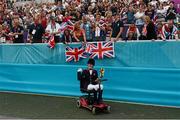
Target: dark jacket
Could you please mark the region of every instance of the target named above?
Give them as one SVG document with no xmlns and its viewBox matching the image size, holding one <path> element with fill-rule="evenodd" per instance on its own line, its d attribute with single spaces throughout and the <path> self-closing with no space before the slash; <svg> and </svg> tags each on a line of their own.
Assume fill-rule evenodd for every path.
<svg viewBox="0 0 180 120">
<path fill-rule="evenodd" d="M 153 22 L 150 22 L 147 26 L 146 28 L 147 32 L 147 36 L 146 34 L 147 40 L 157 39 L 156 31 L 155 30 L 155 26 Z"/>
<path fill-rule="evenodd" d="M 98 78 L 98 74 L 96 70 L 93 70 L 92 74 L 91 76 L 89 70 L 85 69 L 87 70 L 83 70 L 82 74 L 82 78 L 80 84 L 80 88 L 83 89 L 87 89 L 88 85 L 91 84 L 95 85 L 98 83 L 94 81 Z"/>
<path fill-rule="evenodd" d="M 42 25 L 40 24 L 34 25 L 36 24 L 32 24 L 30 27 L 29 34 L 31 34 L 33 37 L 33 42 L 36 43 L 42 43 L 42 37 L 45 32 L 45 31 Z M 32 34 L 33 30 L 37 31 L 34 33 L 33 32 Z"/>
</svg>

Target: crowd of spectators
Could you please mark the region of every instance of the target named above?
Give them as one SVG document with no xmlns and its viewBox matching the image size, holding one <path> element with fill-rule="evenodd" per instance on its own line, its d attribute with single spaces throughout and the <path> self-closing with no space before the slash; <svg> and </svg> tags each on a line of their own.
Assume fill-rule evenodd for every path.
<svg viewBox="0 0 180 120">
<path fill-rule="evenodd" d="M 54 36 L 55 41 L 56 43 L 61 42 L 65 43 L 76 42 L 108 41 L 135 40 L 161 40 L 178 39 L 180 38 L 179 25 L 179 14 L 174 6 L 174 2 L 169 0 L 71 0 L 59 1 L 55 3 L 37 3 L 33 2 L 28 4 L 22 4 L 20 7 L 12 3 L 8 6 L 4 1 L 0 0 L 0 42 L 11 43 L 22 43 L 26 42 L 33 43 L 45 43 L 49 41 L 50 36 Z"/>
</svg>

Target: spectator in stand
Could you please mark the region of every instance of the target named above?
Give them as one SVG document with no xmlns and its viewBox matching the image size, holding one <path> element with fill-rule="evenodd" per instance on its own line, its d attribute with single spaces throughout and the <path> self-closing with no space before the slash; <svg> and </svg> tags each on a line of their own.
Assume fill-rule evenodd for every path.
<svg viewBox="0 0 180 120">
<path fill-rule="evenodd" d="M 141 38 L 143 40 L 156 40 L 157 38 L 156 31 L 155 30 L 155 26 L 153 22 L 151 20 L 149 16 L 145 16 L 144 19 L 145 24 L 144 25 Z"/>
<path fill-rule="evenodd" d="M 162 37 L 162 29 L 163 25 L 162 22 L 159 22 L 157 25 L 157 30 L 156 31 L 157 35 L 157 39 L 160 40 L 164 39 Z"/>
<path fill-rule="evenodd" d="M 31 35 L 32 39 L 32 43 L 42 43 L 42 37 L 45 32 L 45 30 L 42 25 L 40 21 L 38 16 L 35 16 L 34 21 L 34 23 L 30 26 L 29 33 Z"/>
<path fill-rule="evenodd" d="M 168 10 L 167 11 L 166 20 L 169 20 L 174 19 L 172 20 L 176 19 L 176 16 L 177 12 L 175 7 L 174 6 L 174 2 L 172 2 L 174 1 L 170 2 L 170 6 Z"/>
<path fill-rule="evenodd" d="M 48 20 L 47 20 L 46 16 L 46 12 L 44 11 L 42 11 L 41 14 L 41 23 L 43 28 L 46 29 Z"/>
<path fill-rule="evenodd" d="M 86 37 L 87 42 L 92 42 L 92 32 L 90 20 L 89 22 L 86 16 L 83 16 L 82 22 L 83 21 L 81 25 L 81 28 L 84 29 Z"/>
<path fill-rule="evenodd" d="M 47 26 L 46 31 L 51 37 L 53 34 L 54 38 L 54 39 L 56 43 L 60 42 L 60 37 L 61 29 L 59 24 L 55 22 L 56 17 L 52 16 L 50 17 L 50 21 L 48 25 Z"/>
<path fill-rule="evenodd" d="M 134 15 L 136 19 L 136 25 L 143 25 L 144 23 L 143 18 L 145 14 L 144 10 L 142 6 L 140 6 L 140 7 L 136 13 L 135 15 L 134 13 Z"/>
<path fill-rule="evenodd" d="M 140 33 L 138 29 L 135 24 L 131 24 L 128 29 L 126 35 L 126 40 L 139 40 L 140 34 Z"/>
<path fill-rule="evenodd" d="M 26 5 L 16 7 L 14 6 L 8 9 L 3 1 L 0 1 L 0 24 L 8 26 L 10 30 L 14 27 L 12 25 L 14 16 L 19 18 L 19 25 L 24 28 L 24 33 L 29 33 L 26 31 L 33 30 L 29 26 L 34 22 L 33 18 L 38 14 L 43 28 L 48 30 L 49 34 L 51 29 L 52 30 L 51 26 L 52 20 L 49 20 L 53 15 L 56 19 L 55 27 L 56 33 L 55 31 L 55 38 L 56 42 L 59 42 L 59 35 L 62 34 L 61 39 L 64 32 L 64 28 L 70 27 L 72 28 L 77 21 L 85 21 L 81 24 L 81 28 L 83 28 L 87 41 L 103 41 L 107 39 L 108 41 L 112 36 L 112 41 L 116 41 L 123 38 L 127 37 L 129 39 L 136 38 L 131 30 L 125 35 L 120 31 L 124 28 L 123 23 L 133 24 L 135 20 L 136 27 L 138 27 L 140 32 L 142 31 L 142 27 L 144 26 L 144 22 L 143 18 L 145 14 L 150 17 L 150 18 L 154 23 L 160 21 L 164 21 L 173 19 L 173 20 L 177 18 L 176 22 L 178 19 L 178 14 L 173 4 L 172 0 L 88 0 L 81 0 L 83 1 L 77 0 L 67 0 L 61 1 L 61 0 L 56 3 L 58 4 L 52 3 L 34 4 L 24 4 Z M 122 23 L 120 24 L 123 26 L 119 27 L 117 26 L 118 24 L 116 20 L 116 15 L 112 17 L 117 12 L 121 18 Z M 156 32 L 159 36 L 160 29 L 156 30 Z M 147 32 L 144 28 L 143 34 Z M 83 20 L 85 15 L 87 20 Z M 51 35 L 54 35 L 53 30 L 53 33 L 51 30 Z M 144 38 L 145 40 L 147 36 L 145 34 Z M 5 39 L 9 39 L 8 35 Z M 110 31 L 109 26 L 112 26 Z M 85 37 L 82 37 L 83 42 Z M 155 26 L 159 28 L 156 24 Z M 56 28 L 60 27 L 61 29 Z M 5 32 L 8 33 L 8 30 Z M 91 29 L 91 33 L 89 32 Z"/>
<path fill-rule="evenodd" d="M 57 9 L 61 11 L 65 10 L 64 9 L 64 5 L 63 7 L 62 1 L 58 1 L 57 5 Z"/>
<path fill-rule="evenodd" d="M 150 17 L 151 21 L 154 17 L 155 12 L 153 8 L 149 3 L 146 11 L 145 10 L 145 15 Z"/>
<path fill-rule="evenodd" d="M 3 42 L 7 41 L 5 39 L 6 36 L 5 33 L 3 29 L 3 27 L 0 23 L 0 43 Z"/>
<path fill-rule="evenodd" d="M 115 42 L 121 40 L 122 40 L 122 34 L 124 25 L 122 21 L 120 19 L 120 15 L 119 14 L 115 14 L 115 19 L 113 23 L 112 22 L 110 37 L 110 41 L 114 41 Z"/>
<path fill-rule="evenodd" d="M 163 40 L 176 39 L 178 39 L 178 29 L 177 28 L 174 24 L 173 20 L 169 20 L 168 23 L 168 24 L 163 25 L 162 30 L 162 36 L 161 36 Z"/>
<path fill-rule="evenodd" d="M 90 19 L 91 22 L 95 21 L 93 20 L 95 19 L 93 14 L 92 13 L 91 9 L 90 8 L 87 15 L 88 19 Z"/>
<path fill-rule="evenodd" d="M 93 26 L 92 24 L 93 28 L 93 33 L 92 31 L 93 41 L 105 41 L 106 37 L 105 36 L 106 32 L 105 34 L 105 28 L 104 25 L 105 25 L 104 21 L 105 23 L 104 19 L 101 18 L 101 15 L 97 15 L 96 18 L 96 20 L 93 24 L 92 22 Z"/>
<path fill-rule="evenodd" d="M 131 24 L 135 22 L 134 11 L 132 6 L 130 6 L 128 7 L 127 18 L 127 24 Z"/>
<path fill-rule="evenodd" d="M 86 43 L 86 37 L 85 33 L 83 29 L 81 29 L 80 24 L 81 24 L 79 20 L 78 22 L 75 23 L 74 28 L 73 34 L 74 40 L 75 42 L 79 42 Z"/>
<path fill-rule="evenodd" d="M 73 39 L 71 34 L 69 30 L 67 28 L 65 31 L 64 29 L 64 33 L 62 37 L 62 41 L 64 44 L 68 44 L 73 42 Z"/>
<path fill-rule="evenodd" d="M 56 13 L 57 19 L 57 23 L 61 24 L 63 21 L 63 16 L 61 11 L 59 10 L 57 10 Z"/>
<path fill-rule="evenodd" d="M 0 40 L 1 38 L 4 42 L 5 43 L 10 43 L 13 41 L 10 41 L 10 38 L 8 34 L 10 33 L 10 29 L 8 25 L 6 24 L 1 25 L 0 23 Z"/>
<path fill-rule="evenodd" d="M 23 37 L 23 33 L 24 29 L 21 25 L 20 27 L 19 21 L 19 17 L 16 16 L 16 18 L 14 18 L 13 23 L 13 28 L 11 29 L 11 33 L 9 34 L 13 39 L 13 43 L 24 43 Z"/>
<path fill-rule="evenodd" d="M 164 5 L 160 4 L 157 10 L 157 16 L 159 21 L 165 21 L 166 14 L 167 10 L 163 8 L 163 6 Z"/>
</svg>

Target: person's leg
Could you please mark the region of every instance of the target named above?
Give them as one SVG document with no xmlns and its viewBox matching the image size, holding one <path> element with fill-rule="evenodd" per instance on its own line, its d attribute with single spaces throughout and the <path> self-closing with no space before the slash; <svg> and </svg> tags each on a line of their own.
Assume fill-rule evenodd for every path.
<svg viewBox="0 0 180 120">
<path fill-rule="evenodd" d="M 94 96 L 93 103 L 98 103 L 97 92 L 98 91 L 94 91 Z"/>
<path fill-rule="evenodd" d="M 98 99 L 98 103 L 101 103 L 103 100 L 102 96 L 103 92 L 103 90 L 99 90 Z"/>
<path fill-rule="evenodd" d="M 103 85 L 101 84 L 99 85 L 100 84 L 95 85 L 98 93 L 97 104 L 98 102 L 98 104 L 102 102 L 103 98 L 102 100 L 103 89 Z M 99 89 L 99 87 L 100 87 L 100 88 Z"/>
<path fill-rule="evenodd" d="M 98 103 L 97 91 L 98 89 L 96 85 L 89 84 L 87 88 L 87 90 L 96 90 L 92 93 L 94 94 L 93 103 Z"/>
</svg>

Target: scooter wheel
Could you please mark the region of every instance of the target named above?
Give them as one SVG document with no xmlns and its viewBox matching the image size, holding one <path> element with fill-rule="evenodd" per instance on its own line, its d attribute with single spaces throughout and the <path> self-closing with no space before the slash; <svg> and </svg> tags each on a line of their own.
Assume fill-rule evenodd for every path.
<svg viewBox="0 0 180 120">
<path fill-rule="evenodd" d="M 92 114 L 95 115 L 96 113 L 96 107 L 93 107 L 92 110 Z"/>
<path fill-rule="evenodd" d="M 111 106 L 107 106 L 105 112 L 110 113 L 111 109 Z"/>
<path fill-rule="evenodd" d="M 76 100 L 78 101 L 76 103 L 78 108 L 82 108 L 80 107 L 82 106 L 80 100 Z"/>
</svg>

